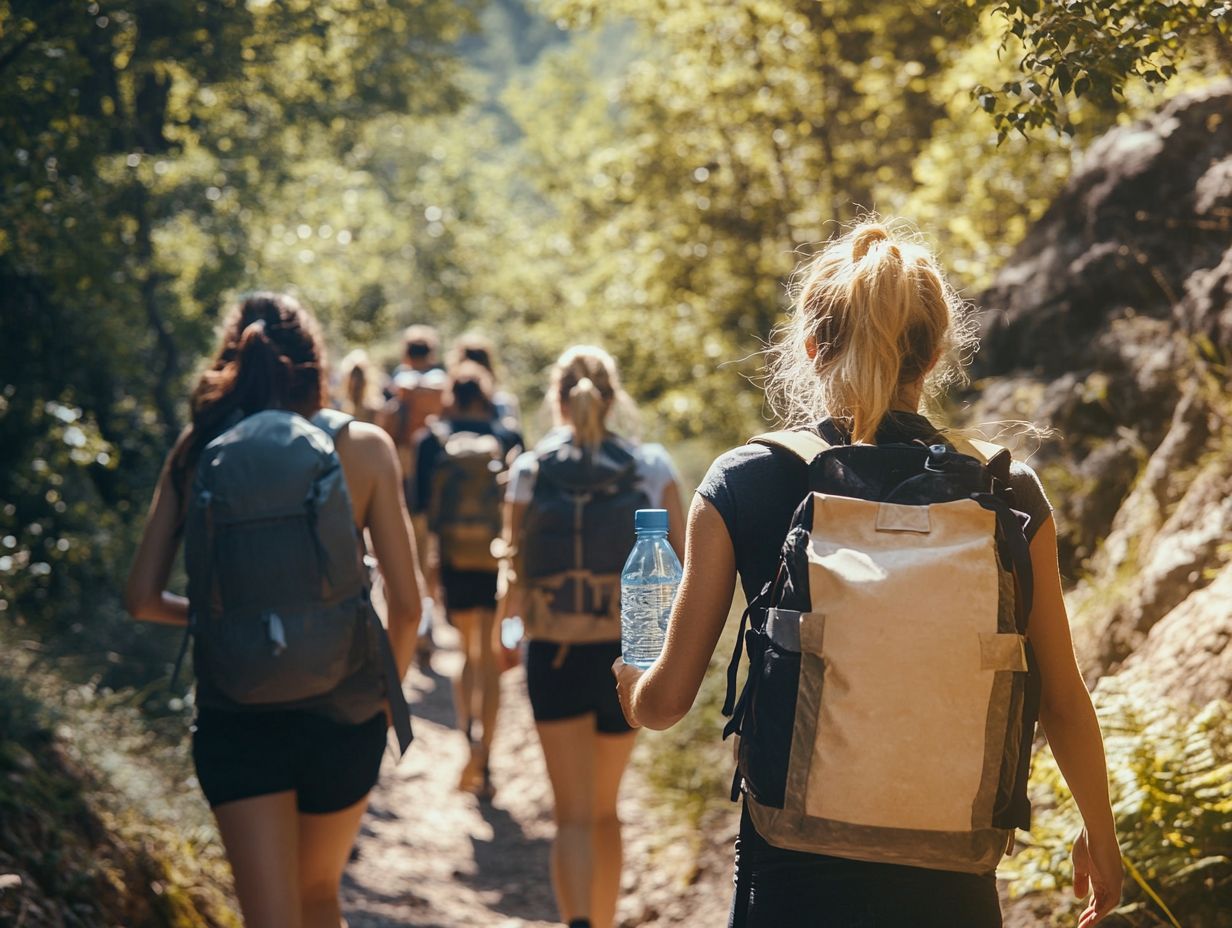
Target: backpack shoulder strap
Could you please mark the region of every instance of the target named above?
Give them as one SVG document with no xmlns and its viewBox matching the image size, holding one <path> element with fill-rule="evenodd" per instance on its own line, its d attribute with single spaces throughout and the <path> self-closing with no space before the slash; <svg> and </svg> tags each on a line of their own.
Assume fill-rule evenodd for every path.
<svg viewBox="0 0 1232 928">
<path fill-rule="evenodd" d="M 313 424 L 327 433 L 331 439 L 336 439 L 337 435 L 353 421 L 354 417 L 339 410 L 327 408 L 321 408 L 310 420 Z"/>
<path fill-rule="evenodd" d="M 794 454 L 806 463 L 810 462 L 819 454 L 831 448 L 832 445 L 815 432 L 808 430 L 779 430 L 756 435 L 747 442 L 782 448 Z"/>
<path fill-rule="evenodd" d="M 996 478 L 1008 484 L 1010 464 L 1013 456 L 1007 448 L 991 442 L 954 435 L 945 435 L 944 438 L 959 452 L 975 458 L 984 464 Z"/>
</svg>

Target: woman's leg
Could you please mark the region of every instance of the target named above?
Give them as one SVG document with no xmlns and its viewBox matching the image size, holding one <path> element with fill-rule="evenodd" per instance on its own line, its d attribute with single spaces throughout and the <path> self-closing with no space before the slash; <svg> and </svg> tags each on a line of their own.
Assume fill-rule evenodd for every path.
<svg viewBox="0 0 1232 928">
<path fill-rule="evenodd" d="M 620 783 L 635 743 L 636 732 L 610 734 L 600 733 L 596 734 L 593 839 L 593 871 L 590 914 L 592 928 L 609 928 L 613 925 L 620 887 L 622 859 L 621 825 L 618 815 L 617 802 Z"/>
<path fill-rule="evenodd" d="M 499 669 L 497 665 L 495 649 L 495 613 L 493 609 L 477 608 L 450 612 L 451 620 L 460 631 L 464 661 L 456 695 L 460 724 L 466 719 L 465 731 L 473 738 L 473 724 L 477 719 L 480 724 L 479 743 L 472 743 L 474 774 L 478 780 L 488 763 L 499 705 Z"/>
<path fill-rule="evenodd" d="M 302 928 L 297 864 L 299 832 L 295 792 L 285 791 L 223 803 L 215 807 L 214 812 L 226 853 L 232 869 L 236 893 L 246 928 Z"/>
<path fill-rule="evenodd" d="M 477 700 L 474 696 L 474 685 L 477 662 L 472 656 L 473 649 L 477 649 L 476 636 L 477 615 L 475 610 L 448 610 L 448 621 L 458 630 L 463 661 L 461 669 L 454 681 L 455 708 L 458 728 L 471 737 Z"/>
<path fill-rule="evenodd" d="M 591 917 L 591 902 L 593 878 L 593 831 L 596 737 L 594 715 L 589 714 L 575 718 L 537 723 L 536 727 L 543 747 L 547 769 L 555 800 L 555 818 L 557 829 L 551 852 L 552 881 L 561 917 L 565 921 Z"/>
<path fill-rule="evenodd" d="M 341 811 L 325 814 L 298 814 L 299 842 L 298 884 L 303 913 L 302 928 L 346 928 L 341 915 L 339 898 L 341 878 L 353 846 L 369 799 L 366 795 L 362 800 Z"/>
<path fill-rule="evenodd" d="M 476 635 L 478 679 L 476 683 L 479 693 L 479 716 L 482 724 L 481 743 L 483 764 L 486 769 L 493 739 L 499 707 L 500 691 L 500 673 L 496 653 L 495 613 L 494 609 L 476 609 Z"/>
</svg>

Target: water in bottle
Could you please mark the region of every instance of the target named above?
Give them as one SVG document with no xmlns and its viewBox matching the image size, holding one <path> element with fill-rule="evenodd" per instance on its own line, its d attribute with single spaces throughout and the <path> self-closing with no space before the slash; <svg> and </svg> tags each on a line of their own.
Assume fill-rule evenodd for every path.
<svg viewBox="0 0 1232 928">
<path fill-rule="evenodd" d="M 663 647 L 667 625 L 675 595 L 682 576 L 682 570 L 679 560 L 667 541 L 668 515 L 666 509 L 637 510 L 635 517 L 636 541 L 622 572 L 621 589 L 622 656 L 625 663 L 645 669 L 657 659 Z"/>
</svg>

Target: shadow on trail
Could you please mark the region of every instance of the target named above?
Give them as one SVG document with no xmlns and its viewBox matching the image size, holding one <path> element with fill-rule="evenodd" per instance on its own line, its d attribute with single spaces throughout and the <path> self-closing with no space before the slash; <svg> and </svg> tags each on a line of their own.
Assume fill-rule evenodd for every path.
<svg viewBox="0 0 1232 928">
<path fill-rule="evenodd" d="M 459 880 L 482 892 L 499 893 L 499 900 L 489 905 L 492 910 L 510 918 L 552 921 L 558 916 L 549 877 L 550 840 L 528 836 L 519 822 L 504 809 L 489 803 L 479 803 L 479 813 L 492 829 L 492 839 L 484 840 L 471 836 L 474 860 L 476 865 L 474 873 L 459 875 Z"/>
<path fill-rule="evenodd" d="M 412 725 L 417 717 L 449 729 L 456 729 L 456 715 L 453 697 L 453 679 L 435 668 L 439 663 L 452 650 L 439 645 L 427 665 L 417 665 L 411 674 L 413 681 L 407 696 L 412 715 Z"/>
<path fill-rule="evenodd" d="M 348 928 L 402 928 L 408 924 L 430 928 L 453 928 L 438 921 L 422 921 L 416 918 L 408 923 L 406 911 L 424 910 L 424 917 L 431 917 L 428 911 L 432 906 L 428 900 L 408 890 L 400 892 L 380 890 L 366 884 L 362 884 L 346 874 L 343 879 L 343 894 L 346 901 L 344 907 Z M 398 910 L 396 915 L 391 913 L 394 908 Z"/>
</svg>

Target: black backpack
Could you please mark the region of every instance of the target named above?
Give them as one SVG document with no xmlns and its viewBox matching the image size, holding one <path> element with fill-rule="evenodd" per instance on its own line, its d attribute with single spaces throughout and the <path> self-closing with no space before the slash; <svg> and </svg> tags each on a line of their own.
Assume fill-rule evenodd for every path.
<svg viewBox="0 0 1232 928">
<path fill-rule="evenodd" d="M 533 495 L 524 518 L 522 573 L 527 595 L 525 620 L 529 637 L 566 643 L 613 641 L 620 639 L 620 573 L 635 541 L 634 512 L 651 504 L 640 482 L 632 445 L 612 435 L 594 449 L 583 449 L 564 436 L 556 436 L 536 449 L 537 473 Z"/>
<path fill-rule="evenodd" d="M 386 632 L 372 605 L 362 543 L 354 523 L 348 490 L 333 439 L 353 419 L 335 410 L 322 410 L 310 421 L 289 411 L 270 409 L 240 419 L 207 444 L 198 462 L 188 502 L 185 532 L 185 562 L 189 580 L 190 622 L 184 646 L 192 636 L 198 703 L 234 710 L 305 709 L 348 723 L 363 722 L 389 705 L 402 752 L 412 740 L 410 721 Z"/>
<path fill-rule="evenodd" d="M 746 609 L 728 675 L 726 734 L 740 734 L 733 800 L 742 792 L 757 832 L 775 846 L 828 855 L 952 871 L 991 872 L 1012 841 L 1013 829 L 1030 827 L 1026 785 L 1039 697 L 1038 673 L 1025 632 L 1032 599 L 1032 575 L 1022 516 L 1012 509 L 1008 451 L 986 443 L 850 445 L 822 439 L 816 432 L 779 432 L 752 439 L 808 463 L 808 491 L 791 520 L 775 577 Z M 751 668 L 738 702 L 734 694 L 742 644 L 747 644 Z"/>
</svg>

